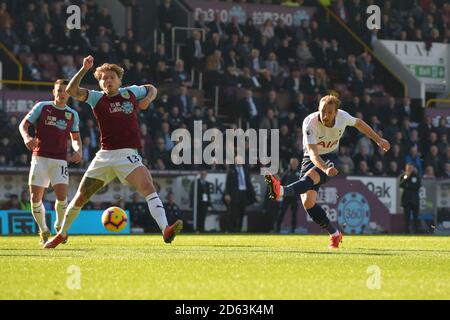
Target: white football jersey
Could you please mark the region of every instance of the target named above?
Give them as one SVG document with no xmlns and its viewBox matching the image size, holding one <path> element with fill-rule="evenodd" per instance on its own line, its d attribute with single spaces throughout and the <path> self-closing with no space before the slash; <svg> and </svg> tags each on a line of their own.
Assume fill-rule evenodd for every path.
<svg viewBox="0 0 450 320">
<path fill-rule="evenodd" d="M 339 109 L 336 116 L 334 127 L 330 128 L 323 125 L 319 120 L 319 113 L 318 111 L 311 114 L 304 119 L 302 129 L 303 137 L 304 155 L 309 155 L 305 145 L 312 144 L 317 144 L 319 155 L 337 152 L 339 146 L 339 142 L 347 126 L 354 126 L 357 119 L 345 111 Z"/>
</svg>

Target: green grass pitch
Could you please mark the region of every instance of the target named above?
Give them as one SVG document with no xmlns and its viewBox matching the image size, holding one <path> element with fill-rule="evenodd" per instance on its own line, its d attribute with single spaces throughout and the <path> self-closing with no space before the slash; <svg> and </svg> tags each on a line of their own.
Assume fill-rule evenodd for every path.
<svg viewBox="0 0 450 320">
<path fill-rule="evenodd" d="M 334 252 L 327 249 L 328 236 L 322 235 L 181 235 L 170 245 L 164 244 L 161 236 L 154 235 L 138 236 L 71 236 L 68 244 L 59 246 L 56 250 L 43 251 L 38 244 L 38 237 L 0 237 L 0 299 L 450 299 L 450 237 L 418 236 L 345 236 L 340 250 Z"/>
</svg>

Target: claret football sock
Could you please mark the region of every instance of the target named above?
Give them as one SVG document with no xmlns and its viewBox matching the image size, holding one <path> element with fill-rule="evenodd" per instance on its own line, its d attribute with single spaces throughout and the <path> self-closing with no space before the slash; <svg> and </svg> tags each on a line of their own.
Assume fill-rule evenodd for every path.
<svg viewBox="0 0 450 320">
<path fill-rule="evenodd" d="M 61 234 L 65 236 L 73 223 L 79 214 L 81 210 L 81 207 L 77 207 L 73 201 L 71 201 L 67 207 L 66 211 L 62 225 Z"/>
<path fill-rule="evenodd" d="M 157 193 L 155 192 L 145 197 L 145 198 L 147 202 L 150 212 L 152 216 L 156 221 L 162 233 L 164 230 L 168 224 L 166 214 L 162 203 Z"/>
<path fill-rule="evenodd" d="M 306 176 L 299 180 L 286 186 L 283 186 L 284 192 L 284 196 L 297 196 L 306 192 L 311 189 L 314 185 L 313 181 L 310 177 Z"/>
<path fill-rule="evenodd" d="M 35 220 L 39 227 L 40 231 L 44 232 L 48 230 L 48 226 L 47 228 L 45 217 L 46 211 L 44 206 L 43 205 L 42 201 L 41 201 L 37 203 L 35 203 L 31 202 L 32 212 L 32 214 Z"/>
<path fill-rule="evenodd" d="M 55 226 L 59 228 L 61 227 L 64 217 L 68 204 L 67 199 L 60 201 L 57 198 L 55 202 L 56 219 Z"/>
</svg>

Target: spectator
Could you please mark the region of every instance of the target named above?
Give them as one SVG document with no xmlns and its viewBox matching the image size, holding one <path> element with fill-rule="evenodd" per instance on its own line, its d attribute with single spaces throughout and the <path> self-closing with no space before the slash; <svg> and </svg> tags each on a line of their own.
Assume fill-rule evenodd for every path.
<svg viewBox="0 0 450 320">
<path fill-rule="evenodd" d="M 280 70 L 279 64 L 277 60 L 276 54 L 274 52 L 270 52 L 272 53 L 269 53 L 268 58 L 265 63 L 267 69 L 268 69 L 272 76 L 277 76 Z"/>
<path fill-rule="evenodd" d="M 345 174 L 349 174 L 353 173 L 354 169 L 354 163 L 351 157 L 350 156 L 349 150 L 348 148 L 344 146 L 340 146 L 339 151 L 339 155 L 338 157 L 341 168 L 344 168 L 343 173 Z"/>
<path fill-rule="evenodd" d="M 269 108 L 270 109 L 267 109 L 265 117 L 263 117 L 258 128 L 267 130 L 278 129 L 279 127 L 278 121 L 277 117 L 276 117 L 273 109 Z"/>
<path fill-rule="evenodd" d="M 16 209 L 17 210 L 21 210 L 20 207 L 20 203 L 17 195 L 13 194 L 10 194 L 9 196 L 9 200 L 5 203 L 3 204 L 2 209 L 5 210 L 12 210 Z"/>
<path fill-rule="evenodd" d="M 410 234 L 411 230 L 410 226 L 411 214 L 413 219 L 412 232 L 417 234 L 418 228 L 419 197 L 419 190 L 421 186 L 421 181 L 420 177 L 415 170 L 414 163 L 408 162 L 406 165 L 404 174 L 400 177 L 400 188 L 404 189 L 402 196 L 401 203 L 404 210 L 405 220 L 405 232 Z"/>
<path fill-rule="evenodd" d="M 429 149 L 426 155 L 425 160 L 425 167 L 430 166 L 434 168 L 435 175 L 439 177 L 443 175 L 444 171 L 441 164 L 441 158 L 439 154 L 439 150 L 437 146 L 436 145 L 432 145 Z"/>
<path fill-rule="evenodd" d="M 154 228 L 152 221 L 150 213 L 148 210 L 148 206 L 146 202 L 141 201 L 142 197 L 136 192 L 131 195 L 131 202 L 127 202 L 124 208 L 130 212 L 131 220 L 131 228 L 142 228 L 144 232 L 152 232 L 156 230 L 156 225 Z"/>
<path fill-rule="evenodd" d="M 165 39 L 169 44 L 171 40 L 171 34 L 172 28 L 176 22 L 176 10 L 174 5 L 173 5 L 171 0 L 164 0 L 162 4 L 159 5 L 157 9 L 157 13 L 159 20 L 159 27 L 160 31 L 164 33 Z"/>
<path fill-rule="evenodd" d="M 188 90 L 187 86 L 183 85 L 182 84 L 179 88 L 179 94 L 173 98 L 173 104 L 178 106 L 179 110 L 181 110 L 181 114 L 183 118 L 187 119 L 191 117 L 193 112 L 193 108 L 192 97 L 188 95 Z"/>
<path fill-rule="evenodd" d="M 425 179 L 430 178 L 428 179 L 435 178 L 436 178 L 434 171 L 434 167 L 430 166 L 426 166 L 428 167 L 425 167 L 425 171 L 423 177 Z"/>
<path fill-rule="evenodd" d="M 302 81 L 302 87 L 303 91 L 307 94 L 312 95 L 319 93 L 319 89 L 315 75 L 315 71 L 313 67 L 310 67 L 306 68 L 306 75 L 303 76 Z"/>
<path fill-rule="evenodd" d="M 261 73 L 265 67 L 266 67 L 264 62 L 263 61 L 260 56 L 260 51 L 257 49 L 252 49 L 251 51 L 251 55 L 249 58 L 249 62 L 247 66 L 249 67 L 253 74 L 254 73 Z"/>
<path fill-rule="evenodd" d="M 232 16 L 229 24 L 226 28 L 226 32 L 229 38 L 230 37 L 233 35 L 238 35 L 236 36 L 241 37 L 244 35 L 244 31 L 241 25 L 239 24 L 237 16 Z"/>
<path fill-rule="evenodd" d="M 370 170 L 370 168 L 367 162 L 368 161 L 363 160 L 361 161 L 360 161 L 356 171 L 356 174 L 362 176 L 373 176 L 373 174 Z"/>
<path fill-rule="evenodd" d="M 172 191 L 167 194 L 167 201 L 168 202 L 164 203 L 164 207 L 169 225 L 174 223 L 176 220 L 183 219 L 183 215 L 181 210 L 179 206 L 175 203 L 175 195 Z"/>
<path fill-rule="evenodd" d="M 191 82 L 190 75 L 185 71 L 184 66 L 184 61 L 180 59 L 177 59 L 175 63 L 175 68 L 172 75 L 172 81 L 177 85 L 185 86 L 189 87 L 191 86 Z"/>
<path fill-rule="evenodd" d="M 280 232 L 282 223 L 285 215 L 288 209 L 292 210 L 291 211 L 291 227 L 290 229 L 291 233 L 295 232 L 297 225 L 297 216 L 299 197 L 296 195 L 287 195 L 283 197 L 280 215 L 277 221 L 276 230 L 278 232 Z M 297 181 L 300 179 L 300 175 L 299 160 L 295 158 L 290 158 L 289 168 L 282 177 L 280 181 L 282 185 L 288 185 Z"/>
<path fill-rule="evenodd" d="M 206 180 L 208 173 L 206 170 L 202 170 L 198 178 L 192 182 L 190 196 L 191 202 L 191 206 L 194 210 L 194 195 L 196 194 L 197 198 L 196 207 L 197 211 L 196 218 L 196 232 L 204 232 L 205 222 L 206 217 L 209 210 L 211 210 L 212 205 L 211 200 L 211 192 L 213 185 Z M 194 189 L 197 188 L 197 190 Z"/>
<path fill-rule="evenodd" d="M 300 71 L 297 69 L 293 69 L 291 73 L 291 75 L 289 78 L 288 77 L 284 83 L 284 88 L 294 93 L 300 91 L 301 82 L 300 77 Z"/>
<path fill-rule="evenodd" d="M 214 19 L 208 26 L 211 31 L 212 34 L 216 33 L 218 34 L 220 38 L 222 38 L 226 36 L 225 29 L 225 25 L 221 21 L 219 13 L 215 12 L 217 13 L 214 13 Z"/>
<path fill-rule="evenodd" d="M 375 67 L 373 63 L 372 62 L 372 57 L 369 53 L 365 52 L 359 58 L 358 65 L 358 69 L 362 71 L 364 78 L 364 79 L 367 83 L 371 83 L 374 79 L 374 73 Z"/>
<path fill-rule="evenodd" d="M 225 231 L 230 232 L 238 232 L 242 231 L 242 223 L 246 210 L 246 206 L 256 202 L 256 196 L 255 191 L 251 182 L 248 170 L 243 164 L 244 163 L 243 159 L 238 156 L 236 156 L 234 165 L 228 170 L 226 178 L 224 194 L 224 201 L 227 206 L 228 212 L 227 210 L 226 226 Z"/>
<path fill-rule="evenodd" d="M 275 33 L 275 32 L 272 20 L 268 19 L 263 23 L 263 24 L 261 28 L 261 35 L 265 37 L 270 40 L 271 39 L 274 37 Z"/>
<path fill-rule="evenodd" d="M 418 150 L 417 146 L 412 146 L 411 148 L 410 146 L 409 153 L 406 155 L 405 159 L 405 163 L 409 163 L 413 164 L 417 171 L 420 177 L 421 176 L 423 175 L 423 168 L 422 161 L 418 152 Z"/>
<path fill-rule="evenodd" d="M 15 55 L 19 52 L 20 44 L 20 40 L 18 36 L 14 30 L 12 30 L 11 26 L 11 22 L 7 21 L 3 23 L 3 27 L 1 28 L 0 37 L 0 41 L 6 45 Z"/>
<path fill-rule="evenodd" d="M 301 66 L 305 66 L 314 62 L 315 60 L 311 53 L 311 52 L 308 45 L 306 41 L 301 41 L 297 47 L 296 54 L 297 60 L 298 58 L 298 62 Z"/>
<path fill-rule="evenodd" d="M 241 99 L 239 106 L 240 111 L 239 114 L 244 114 L 244 120 L 249 122 L 251 128 L 257 129 L 259 125 L 259 121 L 261 114 L 261 108 L 259 104 L 253 97 L 253 92 L 251 89 L 247 89 L 245 93 L 245 98 Z"/>
</svg>

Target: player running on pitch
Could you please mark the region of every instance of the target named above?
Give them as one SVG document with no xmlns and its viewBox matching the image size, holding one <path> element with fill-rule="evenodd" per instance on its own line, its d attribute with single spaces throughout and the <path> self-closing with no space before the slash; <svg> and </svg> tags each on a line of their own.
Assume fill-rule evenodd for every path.
<svg viewBox="0 0 450 320">
<path fill-rule="evenodd" d="M 124 184 L 128 184 L 134 187 L 146 200 L 152 216 L 156 221 L 162 232 L 165 243 L 171 243 L 175 236 L 182 228 L 182 221 L 178 220 L 173 224 L 169 226 L 167 220 L 165 210 L 153 184 L 152 177 L 149 171 L 143 164 L 137 149 L 141 147 L 138 118 L 138 111 L 148 108 L 149 104 L 157 97 L 157 89 L 152 85 L 120 87 L 124 71 L 120 66 L 106 63 L 97 68 L 94 75 L 103 91 L 88 90 L 80 87 L 80 82 L 85 75 L 93 66 L 94 60 L 92 56 L 87 56 L 83 62 L 83 66 L 70 82 L 66 90 L 74 99 L 87 102 L 91 107 L 99 125 L 101 137 L 101 148 L 91 163 L 84 175 L 74 198 L 68 205 L 61 231 L 44 245 L 44 248 L 54 248 L 67 238 L 67 232 L 82 208 L 96 192 L 116 177 Z"/>
<path fill-rule="evenodd" d="M 326 95 L 320 101 L 318 111 L 311 114 L 305 118 L 302 129 L 303 133 L 303 137 L 304 155 L 300 175 L 300 180 L 289 185 L 285 186 L 280 186 L 280 182 L 271 174 L 265 176 L 265 180 L 269 187 L 269 195 L 272 200 L 278 200 L 282 199 L 283 195 L 296 195 L 300 194 L 303 206 L 314 222 L 318 224 L 330 234 L 330 238 L 329 249 L 338 248 L 339 244 L 342 240 L 342 233 L 333 226 L 322 207 L 316 204 L 317 193 L 319 186 L 325 183 L 329 177 L 334 177 L 339 173 L 336 167 L 337 153 L 339 142 L 345 130 L 346 126 L 352 126 L 356 128 L 371 139 L 381 148 L 385 151 L 390 150 L 390 144 L 387 140 L 383 139 L 376 133 L 362 120 L 353 117 L 343 110 L 339 110 L 340 105 L 340 101 L 337 97 L 330 95 Z"/>
<path fill-rule="evenodd" d="M 68 184 L 69 180 L 67 161 L 67 140 L 70 135 L 74 152 L 68 160 L 78 164 L 82 158 L 82 145 L 79 130 L 79 120 L 78 113 L 66 105 L 69 97 L 66 91 L 67 81 L 60 79 L 55 82 L 53 90 L 54 101 L 43 101 L 36 104 L 20 123 L 19 130 L 26 146 L 33 153 L 29 177 L 29 185 L 32 213 L 39 228 L 40 241 L 43 245 L 50 236 L 50 231 L 46 224 L 45 211 L 42 201 L 45 189 L 51 184 L 55 192 L 56 198 L 55 204 L 56 218 L 54 226 L 57 233 L 60 229 L 67 205 Z M 30 137 L 29 131 L 29 125 L 34 125 L 35 137 Z"/>
</svg>

